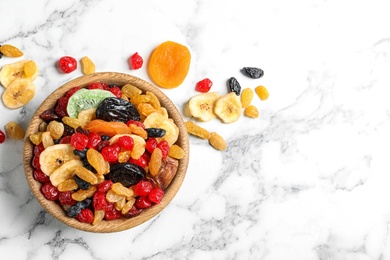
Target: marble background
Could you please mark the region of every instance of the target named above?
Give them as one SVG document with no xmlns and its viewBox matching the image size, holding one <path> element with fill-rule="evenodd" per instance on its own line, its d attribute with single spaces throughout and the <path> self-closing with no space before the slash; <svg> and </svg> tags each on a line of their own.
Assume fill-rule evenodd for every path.
<svg viewBox="0 0 390 260">
<path fill-rule="evenodd" d="M 216 151 L 203 140 L 191 138 L 191 157 L 187 174 L 181 189 L 168 207 L 152 220 L 130 230 L 111 234 L 97 234 L 80 231 L 67 227 L 46 213 L 31 194 L 24 176 L 22 164 L 22 142 L 8 139 L 0 147 L 0 251 L 1 259 L 79 259 L 212 259 L 317 260 L 338 259 L 357 260 L 390 259 L 390 162 L 388 152 L 390 145 L 390 105 L 388 91 L 390 84 L 390 17 L 387 1 L 381 0 L 302 0 L 182 1 L 178 0 L 150 1 L 69 0 L 59 1 L 36 0 L 32 1 L 2 0 L 0 11 L 0 44 L 10 43 L 25 51 L 22 58 L 13 59 L 2 57 L 0 66 L 22 59 L 35 59 L 42 73 L 35 83 L 39 91 L 32 101 L 22 109 L 10 110 L 0 103 L 0 129 L 12 119 L 26 128 L 35 110 L 48 94 L 64 83 L 83 74 L 78 70 L 68 75 L 60 73 L 56 67 L 57 60 L 65 54 L 80 59 L 86 55 L 94 61 L 98 71 L 119 71 L 149 80 L 145 68 L 130 72 L 126 59 L 137 50 L 145 58 L 160 43 L 169 39 L 189 46 L 192 56 L 190 73 L 178 89 L 163 90 L 179 108 L 194 94 L 195 83 L 206 76 L 214 81 L 213 90 L 222 94 L 226 92 L 226 80 L 234 75 L 244 87 L 267 86 L 271 96 L 266 102 L 255 98 L 253 102 L 260 110 L 260 117 L 256 119 L 241 117 L 238 122 L 227 125 L 215 120 L 201 124 L 207 129 L 218 132 L 227 140 L 228 148 L 225 152 Z M 259 66 L 265 71 L 264 78 L 255 80 L 244 77 L 239 71 L 243 66 Z"/>
</svg>

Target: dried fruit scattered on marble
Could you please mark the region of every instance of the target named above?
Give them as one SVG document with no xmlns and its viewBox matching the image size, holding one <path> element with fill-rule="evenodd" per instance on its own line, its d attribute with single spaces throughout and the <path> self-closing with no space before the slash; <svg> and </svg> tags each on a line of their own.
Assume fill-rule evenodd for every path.
<svg viewBox="0 0 390 260">
<path fill-rule="evenodd" d="M 225 140 L 220 135 L 215 132 L 212 132 L 210 136 L 209 142 L 211 146 L 218 150 L 225 150 L 227 146 Z"/>
<path fill-rule="evenodd" d="M 251 118 L 258 118 L 259 116 L 259 112 L 256 106 L 252 105 L 248 106 L 244 111 L 244 115 Z"/>
<path fill-rule="evenodd" d="M 253 90 L 250 88 L 246 88 L 242 91 L 241 96 L 241 100 L 242 108 L 246 108 L 251 104 L 254 94 Z"/>
<path fill-rule="evenodd" d="M 61 71 L 67 74 L 72 72 L 77 69 L 77 62 L 73 57 L 69 56 L 64 56 L 60 58 L 58 62 L 58 65 Z"/>
<path fill-rule="evenodd" d="M 88 75 L 94 73 L 95 73 L 96 70 L 95 65 L 91 59 L 87 56 L 85 56 L 79 61 L 81 62 L 82 70 L 82 71 L 84 75 Z"/>
<path fill-rule="evenodd" d="M 137 53 L 139 52 L 136 52 L 129 58 L 128 62 L 129 62 L 130 69 L 135 70 L 136 70 L 141 68 L 143 64 L 143 58 Z"/>
<path fill-rule="evenodd" d="M 198 82 L 197 83 L 195 89 L 196 91 L 204 93 L 210 92 L 209 91 L 211 88 L 213 84 L 213 82 L 208 78 L 206 78 L 202 80 Z"/>
<path fill-rule="evenodd" d="M 1 129 L 0 131 L 0 144 L 4 142 L 6 138 L 4 133 Z"/>
<path fill-rule="evenodd" d="M 28 60 L 24 65 L 23 71 L 26 78 L 30 78 L 34 76 L 38 71 L 38 68 L 36 64 L 33 60 Z"/>
<path fill-rule="evenodd" d="M 147 70 L 150 77 L 157 85 L 163 88 L 175 88 L 179 86 L 183 82 L 187 75 L 190 67 L 191 55 L 189 49 L 185 46 L 176 42 L 172 41 L 167 41 L 162 43 L 154 49 L 149 59 Z"/>
<path fill-rule="evenodd" d="M 34 74 L 28 77 L 25 73 L 25 65 L 30 62 L 32 61 L 30 60 L 22 60 L 17 62 L 9 64 L 4 65 L 1 69 L 0 74 L 0 81 L 2 85 L 6 88 L 13 82 L 18 79 L 27 79 L 31 81 L 31 82 L 35 80 L 38 77 L 39 73 L 38 67 L 36 70 Z"/>
<path fill-rule="evenodd" d="M 233 92 L 234 93 L 238 96 L 240 95 L 241 91 L 241 87 L 238 81 L 235 77 L 231 77 L 231 79 L 230 77 L 227 83 L 229 91 Z"/>
<path fill-rule="evenodd" d="M 185 124 L 185 126 L 189 134 L 197 136 L 203 139 L 209 139 L 210 137 L 210 132 L 204 128 L 203 128 L 191 121 L 186 121 Z"/>
<path fill-rule="evenodd" d="M 5 129 L 7 137 L 12 139 L 19 140 L 23 139 L 25 134 L 25 133 L 23 129 L 18 123 L 11 121 L 12 122 L 8 122 L 5 126 Z"/>
<path fill-rule="evenodd" d="M 7 57 L 19 57 L 23 56 L 23 52 L 16 47 L 12 45 L 8 44 L 5 44 L 0 46 L 0 51 L 2 54 L 3 55 Z"/>
<path fill-rule="evenodd" d="M 2 96 L 2 99 L 5 106 L 11 109 L 16 109 L 21 107 L 25 105 L 30 102 L 35 95 L 36 93 L 36 86 L 28 79 L 19 79 L 14 81 L 7 87 Z"/>
<path fill-rule="evenodd" d="M 243 67 L 243 69 L 241 71 L 244 75 L 254 79 L 260 78 L 264 75 L 264 71 L 262 69 L 255 67 Z"/>
<path fill-rule="evenodd" d="M 259 85 L 261 86 L 256 87 L 255 90 L 256 93 L 261 100 L 267 100 L 269 96 L 269 93 L 266 87 Z"/>
<path fill-rule="evenodd" d="M 188 102 L 188 107 L 190 115 L 200 121 L 206 122 L 216 118 L 216 114 L 214 112 L 214 105 L 216 100 L 220 97 L 218 93 L 214 92 L 210 92 L 208 93 L 204 93 L 193 96 Z"/>
<path fill-rule="evenodd" d="M 242 107 L 241 102 L 237 96 L 234 92 L 230 92 L 230 93 L 224 95 L 220 97 L 215 101 L 214 106 L 214 112 L 220 120 L 224 123 L 232 123 L 238 120 L 242 113 Z"/>
</svg>

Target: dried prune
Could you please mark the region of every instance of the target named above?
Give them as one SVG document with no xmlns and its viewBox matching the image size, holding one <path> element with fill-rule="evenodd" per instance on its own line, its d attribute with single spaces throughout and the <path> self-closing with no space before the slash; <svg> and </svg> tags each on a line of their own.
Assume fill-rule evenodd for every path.
<svg viewBox="0 0 390 260">
<path fill-rule="evenodd" d="M 228 85 L 229 91 L 233 92 L 238 96 L 239 96 L 241 91 L 241 87 L 238 81 L 235 77 L 231 77 L 228 81 Z"/>
<path fill-rule="evenodd" d="M 131 163 L 117 163 L 119 164 L 114 164 L 110 166 L 110 171 L 106 176 L 108 179 L 115 183 L 115 182 L 119 182 L 126 187 L 129 187 L 136 184 L 141 180 L 145 178 L 146 173 L 144 169 L 141 167 L 135 164 Z"/>
<path fill-rule="evenodd" d="M 147 133 L 149 138 L 153 137 L 156 138 L 163 137 L 165 135 L 166 131 L 165 129 L 159 128 L 147 128 L 145 129 Z"/>
<path fill-rule="evenodd" d="M 264 71 L 262 69 L 254 67 L 243 67 L 243 69 L 241 71 L 244 75 L 255 79 L 260 78 L 264 75 Z"/>
<path fill-rule="evenodd" d="M 111 122 L 113 121 L 126 123 L 130 120 L 140 121 L 140 115 L 137 109 L 132 103 L 121 98 L 114 97 L 110 97 L 105 99 L 101 102 L 97 108 L 96 113 L 96 118 Z"/>
</svg>

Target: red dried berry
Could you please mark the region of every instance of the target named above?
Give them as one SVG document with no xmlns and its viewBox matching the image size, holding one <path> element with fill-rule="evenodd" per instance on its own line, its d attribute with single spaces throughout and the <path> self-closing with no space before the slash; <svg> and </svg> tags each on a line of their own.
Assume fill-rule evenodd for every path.
<svg viewBox="0 0 390 260">
<path fill-rule="evenodd" d="M 35 146 L 33 152 L 33 154 L 39 156 L 44 149 L 45 151 L 45 149 L 42 143 L 39 143 L 41 144 Z"/>
<path fill-rule="evenodd" d="M 157 142 L 158 143 L 156 138 L 149 138 L 146 142 L 145 144 L 145 148 L 151 155 L 153 151 L 157 146 Z"/>
<path fill-rule="evenodd" d="M 146 152 L 137 159 L 131 158 L 130 158 L 129 162 L 140 166 L 144 168 L 148 165 L 148 163 L 150 160 L 150 154 L 147 152 Z"/>
<path fill-rule="evenodd" d="M 210 79 L 206 78 L 200 81 L 196 84 L 195 90 L 199 92 L 206 93 L 209 91 L 213 84 L 213 83 Z"/>
<path fill-rule="evenodd" d="M 107 206 L 106 193 L 102 192 L 96 192 L 93 197 L 93 201 L 92 201 L 94 209 L 97 210 L 104 210 L 106 207 Z"/>
<path fill-rule="evenodd" d="M 98 185 L 97 190 L 99 192 L 104 193 L 108 191 L 111 187 L 113 184 L 114 183 L 110 180 L 106 180 L 104 181 Z"/>
<path fill-rule="evenodd" d="M 137 199 L 135 203 L 135 206 L 138 208 L 144 209 L 148 208 L 152 206 L 152 202 L 150 200 L 148 196 L 141 196 L 137 197 Z"/>
<path fill-rule="evenodd" d="M 59 196 L 59 192 L 57 188 L 50 183 L 46 183 L 41 187 L 41 191 L 45 198 L 49 200 L 53 201 L 57 200 Z"/>
<path fill-rule="evenodd" d="M 132 137 L 128 136 L 123 136 L 118 139 L 118 141 L 119 145 L 124 149 L 131 151 L 133 149 L 134 145 L 134 141 Z"/>
<path fill-rule="evenodd" d="M 142 209 L 137 208 L 134 204 L 133 206 L 124 216 L 129 218 L 137 216 L 142 212 Z"/>
<path fill-rule="evenodd" d="M 170 150 L 169 143 L 165 140 L 160 141 L 157 145 L 157 146 L 162 152 L 162 159 L 166 158 L 168 155 Z"/>
<path fill-rule="evenodd" d="M 4 142 L 5 140 L 5 135 L 3 131 L 1 129 L 0 132 L 0 144 Z"/>
<path fill-rule="evenodd" d="M 128 62 L 129 62 L 130 69 L 136 70 L 137 69 L 141 68 L 143 64 L 143 59 L 138 53 L 137 51 L 136 53 L 135 53 L 130 57 Z"/>
<path fill-rule="evenodd" d="M 65 73 L 70 73 L 77 69 L 77 61 L 72 57 L 68 56 L 64 56 L 59 59 L 58 65 L 61 70 Z"/>
<path fill-rule="evenodd" d="M 87 148 L 96 148 L 97 146 L 101 141 L 101 136 L 95 133 L 91 133 L 88 135 L 88 139 Z"/>
<path fill-rule="evenodd" d="M 80 151 L 85 149 L 88 143 L 88 136 L 85 135 L 81 133 L 74 133 L 71 137 L 70 143 L 76 150 L 80 150 Z"/>
<path fill-rule="evenodd" d="M 134 189 L 135 194 L 138 196 L 145 196 L 149 195 L 149 194 L 152 190 L 153 189 L 153 185 L 149 181 L 141 180 L 141 181 L 137 183 Z"/>
<path fill-rule="evenodd" d="M 155 188 L 149 193 L 148 197 L 150 201 L 157 204 L 161 202 L 161 201 L 164 196 L 164 192 L 161 188 L 157 187 Z"/>
<path fill-rule="evenodd" d="M 143 128 L 144 130 L 145 128 L 145 126 L 142 122 L 133 120 L 130 120 L 126 122 L 126 125 L 134 124 L 135 125 Z"/>
<path fill-rule="evenodd" d="M 82 88 L 78 86 L 72 88 L 66 92 L 65 97 L 68 99 L 76 92 Z"/>
<path fill-rule="evenodd" d="M 66 110 L 68 102 L 68 98 L 64 97 L 62 97 L 58 99 L 57 104 L 55 108 L 55 112 L 58 116 L 63 117 L 68 116 L 67 110 Z"/>
<path fill-rule="evenodd" d="M 91 209 L 87 208 L 86 209 L 82 209 L 81 211 L 76 217 L 80 222 L 87 223 L 92 223 L 94 219 L 94 215 Z"/>
<path fill-rule="evenodd" d="M 73 192 L 71 191 L 67 191 L 63 192 L 60 192 L 59 195 L 58 199 L 61 204 L 64 205 L 73 205 L 77 202 L 72 198 L 72 194 Z"/>
<path fill-rule="evenodd" d="M 104 159 L 109 162 L 116 162 L 118 159 L 118 150 L 113 146 L 107 146 L 103 148 L 102 147 L 101 153 Z"/>
<path fill-rule="evenodd" d="M 112 87 L 108 90 L 116 96 L 116 97 L 120 98 L 122 97 L 122 93 L 121 89 L 117 86 L 113 86 L 115 87 Z"/>
<path fill-rule="evenodd" d="M 59 143 L 62 144 L 70 144 L 71 138 L 71 136 L 65 136 L 62 138 L 61 139 Z"/>
<path fill-rule="evenodd" d="M 105 219 L 110 220 L 119 219 L 121 216 L 121 212 L 115 209 L 114 203 L 112 203 L 108 202 L 106 207 L 105 210 Z"/>
<path fill-rule="evenodd" d="M 59 120 L 60 118 L 60 116 L 56 113 L 55 108 L 50 108 L 52 109 L 48 109 L 44 111 L 40 114 L 40 118 L 46 121 Z"/>
<path fill-rule="evenodd" d="M 92 82 L 94 83 L 90 83 L 87 88 L 90 89 L 97 89 L 110 90 L 109 86 L 106 84 L 102 82 Z"/>
<path fill-rule="evenodd" d="M 40 170 L 35 169 L 33 172 L 33 175 L 34 179 L 42 183 L 49 183 L 50 181 L 50 180 L 49 176 L 48 176 Z"/>
<path fill-rule="evenodd" d="M 39 155 L 34 155 L 32 162 L 33 169 L 34 168 L 38 170 L 40 170 L 40 162 Z"/>
</svg>

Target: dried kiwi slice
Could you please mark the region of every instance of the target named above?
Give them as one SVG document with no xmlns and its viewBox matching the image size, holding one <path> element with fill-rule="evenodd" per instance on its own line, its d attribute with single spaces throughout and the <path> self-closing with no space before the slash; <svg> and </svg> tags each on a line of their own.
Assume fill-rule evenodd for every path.
<svg viewBox="0 0 390 260">
<path fill-rule="evenodd" d="M 69 99 L 67 107 L 67 112 L 70 117 L 78 118 L 77 117 L 80 111 L 95 107 L 96 107 L 105 99 L 109 97 L 115 97 L 115 95 L 109 91 L 105 90 L 97 89 L 90 89 L 92 90 L 84 89 L 80 89 L 80 90 L 73 94 Z"/>
</svg>

